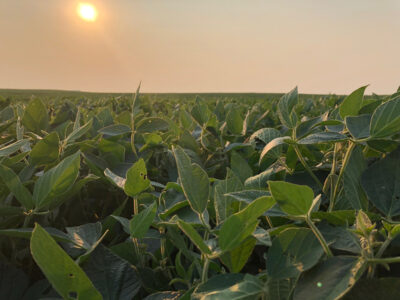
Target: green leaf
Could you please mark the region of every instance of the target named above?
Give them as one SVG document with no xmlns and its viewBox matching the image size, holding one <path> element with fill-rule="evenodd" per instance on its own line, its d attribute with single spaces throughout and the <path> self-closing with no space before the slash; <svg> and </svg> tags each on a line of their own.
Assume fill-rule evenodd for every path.
<svg viewBox="0 0 400 300">
<path fill-rule="evenodd" d="M 59 164 L 43 174 L 36 182 L 34 187 L 33 196 L 33 200 L 35 204 L 36 209 L 39 210 L 51 204 L 57 197 L 61 196 L 69 190 L 78 177 L 80 164 L 80 152 L 76 152 L 76 153 L 66 158 L 62 161 Z"/>
<path fill-rule="evenodd" d="M 312 189 L 308 186 L 298 185 L 286 182 L 280 181 L 268 181 L 268 183 L 272 197 L 273 197 L 283 211 L 289 215 L 296 216 L 306 216 L 312 204 L 314 198 L 314 194 Z"/>
<path fill-rule="evenodd" d="M 236 192 L 231 192 L 224 195 L 227 196 L 237 201 L 244 202 L 248 204 L 252 202 L 258 198 L 266 196 L 270 196 L 270 193 L 264 190 L 244 190 Z"/>
<path fill-rule="evenodd" d="M 334 142 L 343 141 L 347 139 L 347 137 L 346 136 L 339 133 L 333 132 L 321 132 L 317 133 L 311 134 L 303 138 L 298 141 L 298 144 L 307 145 L 323 143 Z"/>
<path fill-rule="evenodd" d="M 329 300 L 340 299 L 356 282 L 361 275 L 364 269 L 363 263 L 355 257 L 337 256 L 328 259 L 303 275 L 296 286 L 294 293 L 294 300 L 301 300 L 305 299 L 310 300 L 318 300 L 323 299 Z"/>
<path fill-rule="evenodd" d="M 46 131 L 48 127 L 49 123 L 48 114 L 47 110 L 45 106 L 41 100 L 37 98 L 31 100 L 28 105 L 24 111 L 24 114 L 22 118 L 22 123 L 27 130 L 34 132 L 40 135 L 42 130 Z"/>
<path fill-rule="evenodd" d="M 136 131 L 139 133 L 153 132 L 156 131 L 163 131 L 168 130 L 169 126 L 169 123 L 163 119 L 159 118 L 151 117 L 153 118 L 146 118 L 139 121 L 136 127 Z"/>
<path fill-rule="evenodd" d="M 288 228 L 280 233 L 273 241 L 268 253 L 266 262 L 267 266 L 267 274 L 275 279 L 292 278 L 296 277 L 301 273 L 315 266 L 324 253 L 324 251 L 315 235 L 310 229 L 302 228 Z"/>
<path fill-rule="evenodd" d="M 248 163 L 242 156 L 235 151 L 231 151 L 231 166 L 232 170 L 241 180 L 243 182 L 248 178 L 252 176 L 253 172 Z"/>
<path fill-rule="evenodd" d="M 122 189 L 124 189 L 125 183 L 126 183 L 126 179 L 117 175 L 107 168 L 104 170 L 104 174 L 108 180 L 117 186 Z"/>
<path fill-rule="evenodd" d="M 118 256 L 102 245 L 99 245 L 92 253 L 89 259 L 84 266 L 84 270 L 96 289 L 102 294 L 104 300 L 134 299 L 134 297 L 139 291 L 142 285 L 142 283 L 136 271 L 130 263 Z"/>
<path fill-rule="evenodd" d="M 147 176 L 147 171 L 145 163 L 143 159 L 141 158 L 127 171 L 126 180 L 124 187 L 124 190 L 127 195 L 134 197 L 138 195 L 142 192 L 146 190 L 150 187 L 150 181 Z"/>
<path fill-rule="evenodd" d="M 57 160 L 59 156 L 59 138 L 57 132 L 52 132 L 44 138 L 37 143 L 33 148 L 29 155 L 31 160 L 32 164 L 36 165 L 40 165 L 49 164 Z"/>
<path fill-rule="evenodd" d="M 25 139 L 21 139 L 23 140 L 19 140 L 0 149 L 0 157 L 8 156 L 16 152 L 26 145 L 29 145 L 29 140 Z"/>
<path fill-rule="evenodd" d="M 372 138 L 381 138 L 390 136 L 399 132 L 400 130 L 400 96 L 392 100 L 385 102 L 378 106 L 372 116 L 370 126 L 370 133 Z"/>
<path fill-rule="evenodd" d="M 341 116 L 343 120 L 346 116 L 356 116 L 360 110 L 363 104 L 363 100 L 365 89 L 369 86 L 364 86 L 354 91 L 348 96 L 344 99 L 339 108 L 339 112 Z"/>
<path fill-rule="evenodd" d="M 232 133 L 236 135 L 240 135 L 242 133 L 243 127 L 243 118 L 241 117 L 240 110 L 235 107 L 231 108 L 233 109 L 230 109 L 226 117 L 226 121 L 228 130 Z"/>
<path fill-rule="evenodd" d="M 131 133 L 132 129 L 128 126 L 120 124 L 115 124 L 103 128 L 97 131 L 100 133 L 110 136 L 115 136 L 122 135 L 127 133 Z"/>
<path fill-rule="evenodd" d="M 229 251 L 235 248 L 243 241 L 253 233 L 256 228 L 258 224 L 258 218 L 266 211 L 272 207 L 276 203 L 271 197 L 262 197 L 257 199 L 251 203 L 246 207 L 238 213 L 232 215 L 223 223 L 219 232 L 219 244 L 220 248 L 224 251 Z"/>
<path fill-rule="evenodd" d="M 166 291 L 162 292 L 158 292 L 147 296 L 144 300 L 166 300 L 171 299 L 169 300 L 183 299 L 178 297 L 182 296 L 182 292 L 176 291 Z"/>
<path fill-rule="evenodd" d="M 24 206 L 28 210 L 32 209 L 34 206 L 32 195 L 28 189 L 22 184 L 19 177 L 15 174 L 13 170 L 5 166 L 0 164 L 0 176 L 2 180 L 7 187 L 14 195 L 18 202 Z"/>
<path fill-rule="evenodd" d="M 0 235 L 28 239 L 30 239 L 32 235 L 33 228 L 20 228 L 16 229 L 4 229 L 0 230 Z M 68 235 L 61 231 L 55 228 L 49 227 L 45 227 L 44 229 L 52 238 L 58 242 L 64 242 L 71 243 L 72 241 Z"/>
<path fill-rule="evenodd" d="M 81 137 L 85 134 L 91 129 L 93 121 L 93 119 L 92 119 L 84 125 L 78 128 L 73 130 L 66 138 L 64 142 L 65 145 L 72 143 Z"/>
<path fill-rule="evenodd" d="M 243 189 L 243 185 L 239 179 L 232 171 L 228 170 L 227 175 L 225 180 L 216 181 L 214 189 L 214 204 L 217 224 L 222 223 L 225 219 L 231 215 L 233 210 L 231 206 L 232 202 L 229 197 L 226 196 L 227 193 L 237 191 Z"/>
<path fill-rule="evenodd" d="M 343 193 L 342 197 L 340 201 L 345 201 L 350 204 L 352 208 L 357 210 L 362 209 L 366 210 L 368 207 L 368 201 L 363 190 L 361 186 L 361 176 L 367 166 L 367 164 L 363 156 L 361 146 L 356 146 L 353 150 L 350 157 L 348 164 L 347 164 L 343 174 Z"/>
<path fill-rule="evenodd" d="M 256 144 L 257 140 L 260 140 L 266 145 L 276 138 L 281 137 L 281 134 L 277 129 L 273 128 L 263 128 L 258 130 L 251 135 L 249 139 L 250 143 L 255 144 Z M 272 148 L 267 151 L 268 154 L 265 154 L 261 156 L 263 157 L 276 158 L 280 156 L 282 149 L 282 147 L 272 147 L 276 149 L 272 149 Z"/>
<path fill-rule="evenodd" d="M 386 157 L 369 166 L 363 173 L 361 179 L 361 183 L 366 193 L 369 200 L 384 214 L 389 218 L 400 215 L 400 150 L 396 150 Z"/>
<path fill-rule="evenodd" d="M 263 149 L 260 155 L 259 163 L 260 162 L 261 162 L 264 157 L 268 157 L 278 158 L 275 156 L 279 156 L 281 152 L 282 146 L 286 144 L 289 141 L 291 141 L 291 139 L 288 135 L 283 137 L 279 137 L 275 138 L 268 143 Z"/>
<path fill-rule="evenodd" d="M 363 279 L 358 281 L 354 287 L 341 299 L 345 300 L 349 300 L 360 299 L 365 300 L 388 299 L 398 299 L 400 294 L 400 279 L 398 278 L 384 277 L 386 278 Z"/>
<path fill-rule="evenodd" d="M 210 194 L 209 179 L 207 174 L 199 165 L 195 164 L 191 164 L 189 156 L 185 153 L 183 149 L 178 146 L 173 148 L 173 152 L 175 157 L 176 162 L 179 176 L 182 186 L 185 195 L 189 202 L 191 207 L 195 211 L 199 214 L 203 213 L 207 206 L 209 195 Z"/>
<path fill-rule="evenodd" d="M 193 293 L 191 299 L 194 300 L 220 300 L 224 299 L 237 300 L 253 300 L 258 299 L 264 294 L 263 282 L 255 276 L 247 274 L 246 275 L 240 274 L 220 274 L 211 278 L 205 283 L 198 286 Z"/>
<path fill-rule="evenodd" d="M 282 179 L 282 175 L 286 174 L 285 173 L 284 169 L 281 167 L 277 168 L 273 166 L 258 174 L 257 175 L 247 178 L 244 184 L 246 189 L 263 189 L 267 188 L 267 181 L 269 180 L 273 180 Z"/>
<path fill-rule="evenodd" d="M 371 120 L 371 115 L 367 114 L 362 114 L 364 115 L 354 116 L 349 116 L 345 118 L 345 122 L 346 126 L 353 138 L 357 139 L 361 139 L 369 137 L 370 133 L 369 129 L 369 125 Z"/>
<path fill-rule="evenodd" d="M 254 237 L 249 237 L 237 247 L 228 252 L 227 252 L 220 256 L 221 261 L 228 267 L 231 273 L 236 273 L 240 272 L 247 262 L 252 253 L 257 241 Z"/>
<path fill-rule="evenodd" d="M 133 217 L 129 223 L 130 233 L 132 237 L 137 238 L 144 238 L 144 237 L 149 229 L 156 215 L 157 211 L 157 205 L 155 202 L 149 206 L 145 209 Z"/>
<path fill-rule="evenodd" d="M 277 112 L 280 120 L 282 124 L 289 128 L 293 128 L 296 126 L 297 118 L 294 117 L 293 110 L 294 106 L 298 103 L 298 90 L 296 86 L 293 90 L 283 96 L 282 97 L 278 103 L 278 107 Z"/>
<path fill-rule="evenodd" d="M 211 113 L 208 108 L 206 103 L 200 97 L 196 97 L 196 103 L 193 107 L 191 111 L 191 114 L 192 116 L 197 122 L 201 127 L 208 122 Z"/>
<path fill-rule="evenodd" d="M 195 229 L 191 225 L 187 223 L 182 220 L 178 220 L 178 225 L 181 230 L 185 233 L 201 252 L 207 254 L 211 254 L 211 249 L 207 246 L 202 238 Z"/>
<path fill-rule="evenodd" d="M 31 251 L 33 258 L 54 288 L 63 298 L 68 299 L 72 298 L 81 299 L 102 299 L 101 295 L 94 287 L 91 281 L 80 267 L 74 262 L 39 224 L 36 224 L 32 234 L 31 243 Z"/>
</svg>

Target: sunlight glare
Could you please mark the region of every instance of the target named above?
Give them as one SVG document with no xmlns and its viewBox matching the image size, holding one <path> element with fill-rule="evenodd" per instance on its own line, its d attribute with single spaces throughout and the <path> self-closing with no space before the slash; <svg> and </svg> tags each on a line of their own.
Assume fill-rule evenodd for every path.
<svg viewBox="0 0 400 300">
<path fill-rule="evenodd" d="M 97 17 L 97 13 L 96 9 L 93 5 L 86 3 L 80 3 L 78 6 L 78 13 L 80 17 L 84 20 L 89 22 L 93 22 L 95 21 Z"/>
</svg>

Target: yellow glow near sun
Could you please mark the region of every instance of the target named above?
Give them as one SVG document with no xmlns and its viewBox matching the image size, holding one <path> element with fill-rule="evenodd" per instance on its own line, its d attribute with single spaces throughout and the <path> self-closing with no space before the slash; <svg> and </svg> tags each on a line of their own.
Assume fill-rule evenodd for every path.
<svg viewBox="0 0 400 300">
<path fill-rule="evenodd" d="M 93 5 L 86 3 L 80 3 L 78 6 L 78 13 L 81 18 L 86 21 L 93 22 L 95 21 L 97 17 L 97 13 L 96 9 Z"/>
</svg>

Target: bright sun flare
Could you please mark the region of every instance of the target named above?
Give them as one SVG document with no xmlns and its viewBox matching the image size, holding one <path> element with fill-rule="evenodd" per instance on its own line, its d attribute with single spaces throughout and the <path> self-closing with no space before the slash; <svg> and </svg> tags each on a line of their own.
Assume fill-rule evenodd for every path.
<svg viewBox="0 0 400 300">
<path fill-rule="evenodd" d="M 96 9 L 93 5 L 85 3 L 80 3 L 78 6 L 78 13 L 81 18 L 86 21 L 93 22 L 95 21 L 97 17 L 97 13 Z"/>
</svg>

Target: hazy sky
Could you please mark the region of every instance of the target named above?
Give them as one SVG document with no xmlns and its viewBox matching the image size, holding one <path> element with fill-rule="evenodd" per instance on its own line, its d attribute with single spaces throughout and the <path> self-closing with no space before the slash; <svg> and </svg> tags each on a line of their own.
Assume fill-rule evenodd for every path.
<svg viewBox="0 0 400 300">
<path fill-rule="evenodd" d="M 99 12 L 97 22 L 88 23 L 78 18 L 76 8 L 80 1 L 70 0 L 0 0 L 0 88 L 35 88 L 127 92 L 135 90 L 141 79 L 144 92 L 286 92 L 298 84 L 300 92 L 347 93 L 365 84 L 371 84 L 368 92 L 385 93 L 394 92 L 400 84 L 400 0 L 182 0 L 105 0 L 81 1 L 94 4 Z"/>
</svg>

